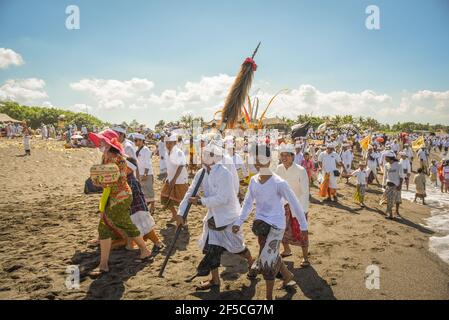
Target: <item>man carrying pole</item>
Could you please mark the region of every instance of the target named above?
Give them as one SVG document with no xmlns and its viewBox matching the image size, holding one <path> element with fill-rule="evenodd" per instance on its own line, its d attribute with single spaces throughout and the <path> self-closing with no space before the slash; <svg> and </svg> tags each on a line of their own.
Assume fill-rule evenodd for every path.
<svg viewBox="0 0 449 320">
<path fill-rule="evenodd" d="M 196 288 L 199 290 L 206 290 L 220 286 L 220 279 L 218 270 L 220 263 L 222 253 L 226 251 L 240 255 L 247 260 L 249 270 L 248 275 L 249 278 L 254 278 L 256 274 L 250 270 L 254 261 L 249 250 L 245 245 L 242 232 L 233 233 L 232 227 L 239 217 L 240 207 L 236 192 L 234 187 L 232 175 L 221 161 L 223 154 L 223 149 L 212 142 L 203 149 L 202 160 L 206 173 L 199 187 L 205 192 L 203 197 L 196 196 L 192 197 L 193 189 L 198 183 L 201 170 L 195 176 L 194 180 L 181 203 L 178 210 L 177 221 L 178 227 L 184 223 L 184 212 L 188 204 L 205 206 L 208 210 L 203 225 L 203 232 L 199 242 L 199 247 L 203 250 L 204 256 L 197 268 L 197 272 L 196 276 L 208 276 L 211 272 L 211 280 L 202 283 Z"/>
</svg>

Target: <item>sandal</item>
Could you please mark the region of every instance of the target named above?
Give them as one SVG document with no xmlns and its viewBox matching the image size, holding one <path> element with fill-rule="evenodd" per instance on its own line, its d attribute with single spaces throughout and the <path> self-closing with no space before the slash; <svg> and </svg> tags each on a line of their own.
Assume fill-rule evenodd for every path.
<svg viewBox="0 0 449 320">
<path fill-rule="evenodd" d="M 309 261 L 307 260 L 303 260 L 300 265 L 301 267 L 306 268 L 304 267 L 309 267 L 311 265 Z"/>
<path fill-rule="evenodd" d="M 92 278 L 98 278 L 109 273 L 109 269 L 108 271 L 97 268 L 98 269 L 95 269 L 88 273 L 88 276 Z"/>
<path fill-rule="evenodd" d="M 94 248 L 99 246 L 100 242 L 98 239 L 91 239 L 93 240 L 89 240 L 87 243 L 87 246 L 90 248 Z"/>
<path fill-rule="evenodd" d="M 279 255 L 283 258 L 286 258 L 292 256 L 292 255 L 291 251 L 290 253 L 282 253 Z"/>
<path fill-rule="evenodd" d="M 286 283 L 284 279 L 282 286 L 281 285 L 280 289 L 284 289 L 295 286 L 296 284 L 296 282 L 294 280 L 294 274 L 290 272 L 290 275 L 288 279 L 286 279 L 287 281 Z"/>
<path fill-rule="evenodd" d="M 210 281 L 206 281 L 208 282 L 201 282 L 201 284 L 197 286 L 196 285 L 196 290 L 199 291 L 203 291 L 208 290 L 214 288 L 219 288 L 220 286 L 220 284 L 213 283 Z"/>
<path fill-rule="evenodd" d="M 161 246 L 155 245 L 153 247 L 151 251 L 151 257 L 155 257 L 157 254 L 161 252 L 164 247 L 163 243 Z"/>
<path fill-rule="evenodd" d="M 144 263 L 151 262 L 153 261 L 153 257 L 150 255 L 144 258 L 139 258 L 134 260 L 134 262 L 139 263 Z"/>
<path fill-rule="evenodd" d="M 293 279 L 291 280 L 287 283 L 286 284 L 282 284 L 279 288 L 280 290 L 285 289 L 287 289 L 295 287 L 297 284 Z"/>
</svg>

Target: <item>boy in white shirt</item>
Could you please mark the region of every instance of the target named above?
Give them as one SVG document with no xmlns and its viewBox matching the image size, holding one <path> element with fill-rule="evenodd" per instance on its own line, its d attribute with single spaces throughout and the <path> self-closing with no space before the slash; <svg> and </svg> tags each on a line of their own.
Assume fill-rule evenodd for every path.
<svg viewBox="0 0 449 320">
<path fill-rule="evenodd" d="M 359 168 L 352 173 L 352 176 L 356 178 L 357 182 L 356 189 L 356 191 L 354 195 L 354 200 L 359 203 L 361 207 L 365 207 L 364 200 L 366 192 L 366 187 L 370 170 L 365 168 L 367 167 L 366 166 L 364 162 L 359 162 Z"/>
<path fill-rule="evenodd" d="M 286 221 L 284 211 L 285 200 L 287 200 L 293 216 L 299 221 L 300 231 L 303 237 L 307 237 L 308 224 L 303 210 L 298 200 L 286 181 L 271 172 L 269 168 L 271 155 L 270 149 L 265 145 L 259 145 L 255 147 L 256 166 L 259 173 L 252 177 L 243 204 L 239 219 L 234 223 L 233 232 L 238 232 L 252 210 L 255 201 L 256 207 L 256 212 L 252 230 L 258 237 L 260 249 L 260 253 L 256 263 L 256 269 L 263 274 L 266 284 L 266 300 L 273 300 L 273 291 L 276 275 L 280 272 L 283 278 L 283 288 L 294 286 L 293 275 L 284 264 L 280 255 L 280 247 L 286 226 Z"/>
</svg>

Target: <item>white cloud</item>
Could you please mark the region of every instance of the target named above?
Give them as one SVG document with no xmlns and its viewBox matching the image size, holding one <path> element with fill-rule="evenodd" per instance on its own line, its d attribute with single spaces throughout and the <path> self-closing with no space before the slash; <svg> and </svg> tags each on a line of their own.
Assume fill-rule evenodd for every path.
<svg viewBox="0 0 449 320">
<path fill-rule="evenodd" d="M 392 99 L 389 95 L 379 94 L 371 90 L 367 90 L 357 93 L 342 91 L 337 91 L 323 92 L 310 85 L 302 85 L 298 88 L 279 94 L 268 110 L 267 116 L 286 116 L 294 119 L 300 114 L 311 114 L 320 116 L 327 115 L 347 114 L 373 116 L 382 108 L 389 108 L 393 106 Z M 257 95 L 260 99 L 259 110 L 259 117 L 268 104 L 269 100 L 273 97 L 275 93 L 262 92 Z"/>
<path fill-rule="evenodd" d="M 213 103 L 219 100 L 224 100 L 228 91 L 235 78 L 225 74 L 218 74 L 220 75 L 208 77 L 203 76 L 199 82 L 187 82 L 182 89 L 178 90 L 169 89 L 165 90 L 159 95 L 151 95 L 148 100 L 149 103 L 163 105 L 163 110 L 182 110 L 189 106 L 198 106 L 207 107 L 211 102 Z"/>
<path fill-rule="evenodd" d="M 304 84 L 287 92 L 283 92 L 276 98 L 268 111 L 267 116 L 284 116 L 294 119 L 300 114 L 327 115 L 344 115 L 351 114 L 355 116 L 373 117 L 381 122 L 392 123 L 399 121 L 429 122 L 433 123 L 449 121 L 449 91 L 442 92 L 425 90 L 409 93 L 403 91 L 402 96 L 394 98 L 386 94 L 367 89 L 360 92 L 351 92 L 339 90 L 325 92 L 309 84 Z M 221 74 L 214 76 L 203 76 L 197 81 L 188 81 L 182 87 L 174 88 L 166 88 L 159 93 L 153 92 L 154 83 L 147 79 L 134 78 L 126 81 L 95 79 L 84 79 L 70 85 L 75 90 L 88 93 L 95 101 L 99 108 L 132 110 L 138 112 L 151 111 L 151 118 L 173 120 L 181 115 L 188 114 L 202 117 L 207 120 L 212 118 L 213 114 L 221 108 L 234 78 L 225 74 Z M 256 82 L 253 86 L 253 92 L 260 99 L 259 116 L 275 93 L 266 82 Z M 263 90 L 254 90 L 263 86 Z"/>
<path fill-rule="evenodd" d="M 40 104 L 44 103 L 48 96 L 45 90 L 45 81 L 41 79 L 31 78 L 26 79 L 18 80 L 7 80 L 0 88 L 0 100 L 9 100 L 24 104 Z"/>
<path fill-rule="evenodd" d="M 154 86 L 153 82 L 146 79 L 134 78 L 130 80 L 123 81 L 111 79 L 107 80 L 101 79 L 83 79 L 78 82 L 69 84 L 71 88 L 77 91 L 84 92 L 88 94 L 96 100 L 99 108 L 109 109 L 120 108 L 130 105 L 129 101 L 141 98 L 142 95 L 149 91 L 151 91 Z"/>
<path fill-rule="evenodd" d="M 22 56 L 11 49 L 4 48 L 0 48 L 0 69 L 5 69 L 12 65 L 21 66 L 24 62 Z"/>
</svg>

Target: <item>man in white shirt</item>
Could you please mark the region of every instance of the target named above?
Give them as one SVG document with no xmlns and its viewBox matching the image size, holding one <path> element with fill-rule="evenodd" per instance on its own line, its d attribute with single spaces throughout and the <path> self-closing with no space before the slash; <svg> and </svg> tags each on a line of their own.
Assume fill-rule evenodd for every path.
<svg viewBox="0 0 449 320">
<path fill-rule="evenodd" d="M 378 179 L 378 172 L 377 167 L 378 169 L 380 155 L 378 151 L 373 146 L 369 146 L 368 151 L 365 158 L 364 158 L 367 163 L 367 166 L 369 170 L 369 174 L 368 183 L 369 184 L 375 180 L 380 186 L 380 183 Z"/>
<path fill-rule="evenodd" d="M 163 206 L 171 211 L 172 215 L 170 222 L 176 221 L 177 211 L 176 207 L 182 200 L 189 186 L 188 183 L 187 160 L 184 152 L 177 147 L 177 134 L 172 134 L 165 138 L 166 146 L 167 151 L 165 155 L 167 167 L 167 178 L 161 190 L 161 202 Z"/>
<path fill-rule="evenodd" d="M 243 180 L 247 178 L 249 174 L 242 157 L 235 149 L 235 145 L 233 145 L 227 147 L 227 153 L 231 156 L 239 177 L 239 180 Z"/>
<path fill-rule="evenodd" d="M 298 140 L 295 145 L 295 153 L 294 162 L 299 165 L 301 165 L 301 164 L 304 159 L 303 153 L 302 152 L 303 146 Z"/>
<path fill-rule="evenodd" d="M 404 146 L 403 152 L 405 152 L 410 162 L 410 171 L 413 171 L 413 166 L 414 154 L 413 150 L 408 143 L 405 143 Z"/>
<path fill-rule="evenodd" d="M 152 162 L 152 152 L 145 144 L 145 135 L 137 133 L 134 136 L 135 143 L 138 148 L 136 152 L 138 168 L 138 172 L 140 175 L 140 181 L 141 187 L 145 197 L 146 202 L 150 205 L 150 213 L 153 214 L 155 209 L 154 181 Z"/>
<path fill-rule="evenodd" d="M 42 123 L 41 134 L 43 140 L 48 138 L 48 134 L 47 127 L 44 123 L 43 125 Z"/>
<path fill-rule="evenodd" d="M 335 143 L 328 143 L 326 151 L 321 152 L 318 158 L 319 167 L 324 177 L 322 184 L 320 186 L 320 196 L 324 198 L 326 196 L 328 201 L 338 201 L 337 196 L 337 178 L 336 178 L 339 173 L 337 167 L 341 165 L 341 159 L 339 155 L 335 152 Z"/>
<path fill-rule="evenodd" d="M 352 150 L 349 144 L 343 144 L 343 150 L 341 154 L 341 157 L 343 165 L 342 172 L 342 176 L 346 178 L 346 182 L 348 185 L 352 172 L 352 163 L 354 158 Z"/>
<path fill-rule="evenodd" d="M 111 129 L 114 131 L 118 134 L 118 140 L 123 146 L 126 155 L 136 160 L 137 162 L 136 148 L 134 143 L 128 139 L 126 137 L 126 129 L 120 126 L 115 126 Z M 140 178 L 140 174 L 138 169 L 136 175 L 139 181 Z"/>
<path fill-rule="evenodd" d="M 235 192 L 238 196 L 240 189 L 240 182 L 237 170 L 235 166 L 232 158 L 228 153 L 224 152 L 221 157 L 220 163 L 224 165 L 229 171 L 231 173 Z M 212 140 L 211 143 L 217 146 L 222 149 L 224 146 L 224 144 L 222 140 Z"/>
<path fill-rule="evenodd" d="M 166 160 L 165 157 L 166 153 L 166 149 L 164 140 L 164 136 L 161 136 L 160 139 L 157 144 L 157 154 L 159 157 L 159 178 L 162 179 L 163 179 L 167 172 Z"/>
<path fill-rule="evenodd" d="M 390 219 L 394 219 L 393 212 L 393 208 L 395 204 L 396 208 L 396 215 L 399 216 L 399 208 L 401 201 L 401 192 L 404 175 L 402 167 L 399 163 L 393 151 L 389 151 L 385 156 L 386 163 L 384 167 L 384 178 L 383 185 L 385 186 L 385 190 L 381 202 L 381 204 L 386 201 L 387 203 L 386 218 Z"/>
<path fill-rule="evenodd" d="M 126 129 L 122 127 L 118 126 L 112 128 L 112 130 L 116 132 L 117 133 L 119 137 L 118 138 L 119 142 L 123 145 L 125 152 L 126 155 L 133 158 L 137 160 L 135 144 L 133 142 L 126 138 Z"/>
<path fill-rule="evenodd" d="M 243 256 L 247 260 L 249 269 L 248 276 L 254 278 L 256 275 L 254 271 L 251 271 L 251 267 L 254 261 L 249 250 L 245 245 L 242 231 L 233 234 L 232 227 L 235 221 L 239 218 L 240 208 L 239 202 L 234 187 L 233 178 L 226 166 L 221 163 L 223 154 L 223 149 L 216 145 L 211 143 L 204 148 L 202 152 L 203 169 L 197 172 L 179 207 L 177 218 L 177 222 L 178 226 L 183 225 L 185 210 L 188 203 L 207 207 L 207 214 L 203 222 L 203 232 L 199 244 L 204 256 L 198 267 L 196 276 L 206 276 L 211 273 L 211 280 L 201 284 L 197 289 L 202 290 L 207 290 L 211 288 L 220 286 L 219 268 L 221 255 L 225 251 Z M 206 170 L 199 190 L 203 191 L 205 195 L 192 197 L 193 191 L 197 186 L 203 170 Z"/>
<path fill-rule="evenodd" d="M 398 154 L 399 150 L 399 146 L 400 147 L 398 142 L 396 141 L 398 140 L 394 140 L 391 145 L 391 150 L 396 154 Z"/>
<path fill-rule="evenodd" d="M 411 163 L 407 156 L 407 154 L 403 151 L 399 153 L 401 159 L 399 162 L 402 167 L 404 176 L 404 180 L 406 185 L 406 189 L 408 192 L 409 188 L 409 182 L 411 174 Z"/>
<path fill-rule="evenodd" d="M 418 152 L 417 154 L 418 158 L 420 161 L 420 166 L 425 174 L 427 175 L 428 173 L 428 152 L 425 147 L 422 147 Z"/>
<path fill-rule="evenodd" d="M 309 179 L 306 170 L 301 166 L 294 163 L 294 159 L 295 151 L 292 145 L 288 145 L 282 144 L 279 149 L 281 163 L 274 172 L 287 182 L 299 201 L 305 213 L 306 219 L 307 219 L 309 208 Z M 303 259 L 301 263 L 302 268 L 310 265 L 308 258 L 308 246 L 309 244 L 308 237 L 301 237 L 300 233 L 298 238 L 295 234 L 294 235 L 292 221 L 293 218 L 288 203 L 283 207 L 285 208 L 286 222 L 286 227 L 282 243 L 284 247 L 284 251 L 280 256 L 284 258 L 292 255 L 290 245 L 301 246 L 303 254 Z"/>
</svg>

